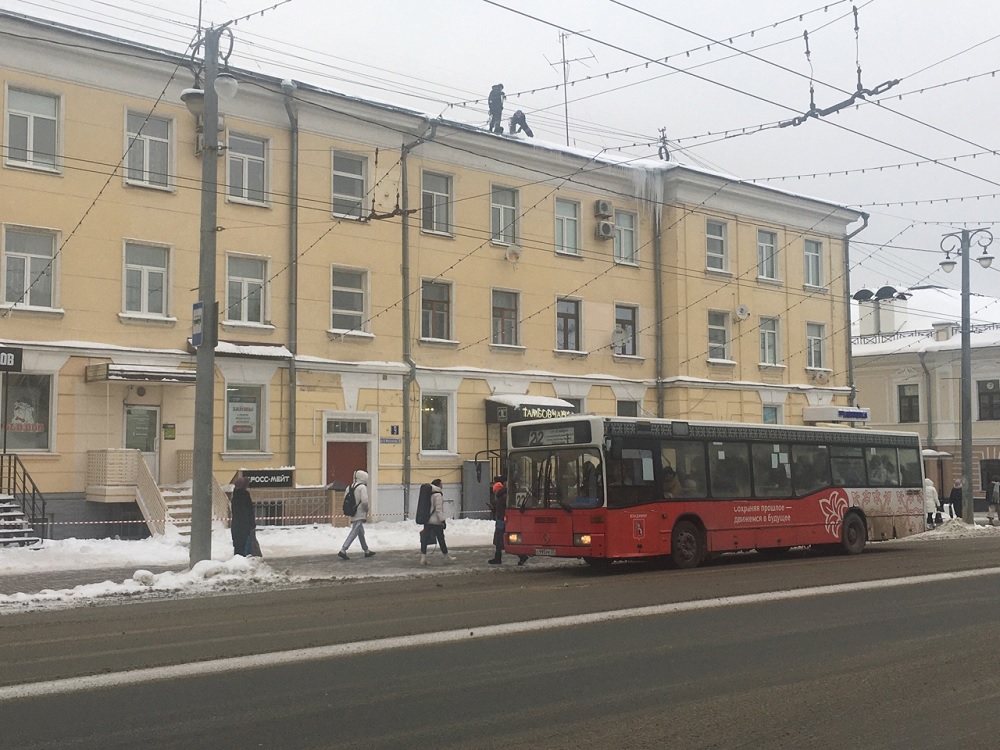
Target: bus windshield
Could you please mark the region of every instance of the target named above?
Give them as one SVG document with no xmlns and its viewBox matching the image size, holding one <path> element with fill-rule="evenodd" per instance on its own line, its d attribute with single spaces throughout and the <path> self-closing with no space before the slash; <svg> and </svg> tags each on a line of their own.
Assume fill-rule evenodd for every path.
<svg viewBox="0 0 1000 750">
<path fill-rule="evenodd" d="M 604 505 L 604 496 L 602 462 L 599 450 L 593 446 L 563 448 L 553 447 L 511 453 L 509 467 L 509 484 L 513 499 L 513 506 L 522 509 L 540 509 L 560 507 L 567 511 L 576 508 L 596 508 Z"/>
</svg>

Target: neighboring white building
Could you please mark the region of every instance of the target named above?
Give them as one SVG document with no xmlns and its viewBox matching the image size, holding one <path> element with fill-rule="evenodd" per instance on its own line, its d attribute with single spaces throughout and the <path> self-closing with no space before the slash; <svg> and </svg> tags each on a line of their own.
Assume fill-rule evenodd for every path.
<svg viewBox="0 0 1000 750">
<path fill-rule="evenodd" d="M 931 285 L 904 290 L 907 300 L 857 302 L 854 309 L 853 368 L 858 403 L 871 407 L 871 428 L 912 430 L 920 434 L 925 448 L 952 455 L 929 459 L 924 469 L 945 495 L 961 472 L 960 460 L 961 292 Z M 1000 474 L 1000 299 L 973 295 L 970 310 L 972 359 L 973 493 L 980 496 L 989 477 Z"/>
</svg>

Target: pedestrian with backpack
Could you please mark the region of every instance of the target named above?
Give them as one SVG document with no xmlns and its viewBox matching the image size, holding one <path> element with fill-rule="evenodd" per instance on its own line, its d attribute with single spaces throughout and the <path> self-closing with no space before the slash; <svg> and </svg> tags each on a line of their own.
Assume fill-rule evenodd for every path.
<svg viewBox="0 0 1000 750">
<path fill-rule="evenodd" d="M 446 559 L 450 561 L 456 560 L 455 556 L 449 553 L 444 534 L 446 523 L 442 485 L 442 479 L 434 479 L 431 484 L 431 512 L 428 520 L 421 535 L 421 546 L 420 565 L 427 565 L 427 551 L 428 543 L 435 540 Z"/>
<path fill-rule="evenodd" d="M 354 481 L 348 488 L 345 495 L 342 511 L 351 521 L 351 529 L 338 554 L 339 559 L 348 560 L 347 549 L 352 545 L 355 539 L 359 539 L 365 558 L 373 557 L 376 553 L 369 549 L 365 539 L 364 526 L 369 508 L 369 501 L 367 484 L 369 477 L 368 473 L 360 469 L 354 472 Z"/>
</svg>

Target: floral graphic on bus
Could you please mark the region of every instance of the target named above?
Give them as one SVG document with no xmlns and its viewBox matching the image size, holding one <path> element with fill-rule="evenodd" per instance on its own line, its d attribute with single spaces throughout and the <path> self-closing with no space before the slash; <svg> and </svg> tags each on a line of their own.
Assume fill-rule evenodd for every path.
<svg viewBox="0 0 1000 750">
<path fill-rule="evenodd" d="M 831 537 L 840 539 L 842 519 L 849 506 L 847 498 L 842 494 L 840 490 L 833 490 L 828 497 L 820 499 L 820 508 L 823 513 L 825 529 Z"/>
</svg>

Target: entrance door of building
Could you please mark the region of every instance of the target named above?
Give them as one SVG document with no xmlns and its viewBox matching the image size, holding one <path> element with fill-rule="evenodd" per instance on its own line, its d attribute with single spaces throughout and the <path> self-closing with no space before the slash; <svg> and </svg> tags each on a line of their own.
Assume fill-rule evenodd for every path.
<svg viewBox="0 0 1000 750">
<path fill-rule="evenodd" d="M 140 451 L 143 459 L 155 482 L 159 483 L 159 408 L 154 406 L 125 405 L 125 432 L 124 448 L 129 449 L 136 449 Z"/>
<path fill-rule="evenodd" d="M 353 480 L 354 472 L 359 469 L 368 471 L 367 442 L 351 442 L 329 441 L 326 447 L 326 484 L 332 484 L 334 489 L 341 491 L 348 487 Z"/>
</svg>

